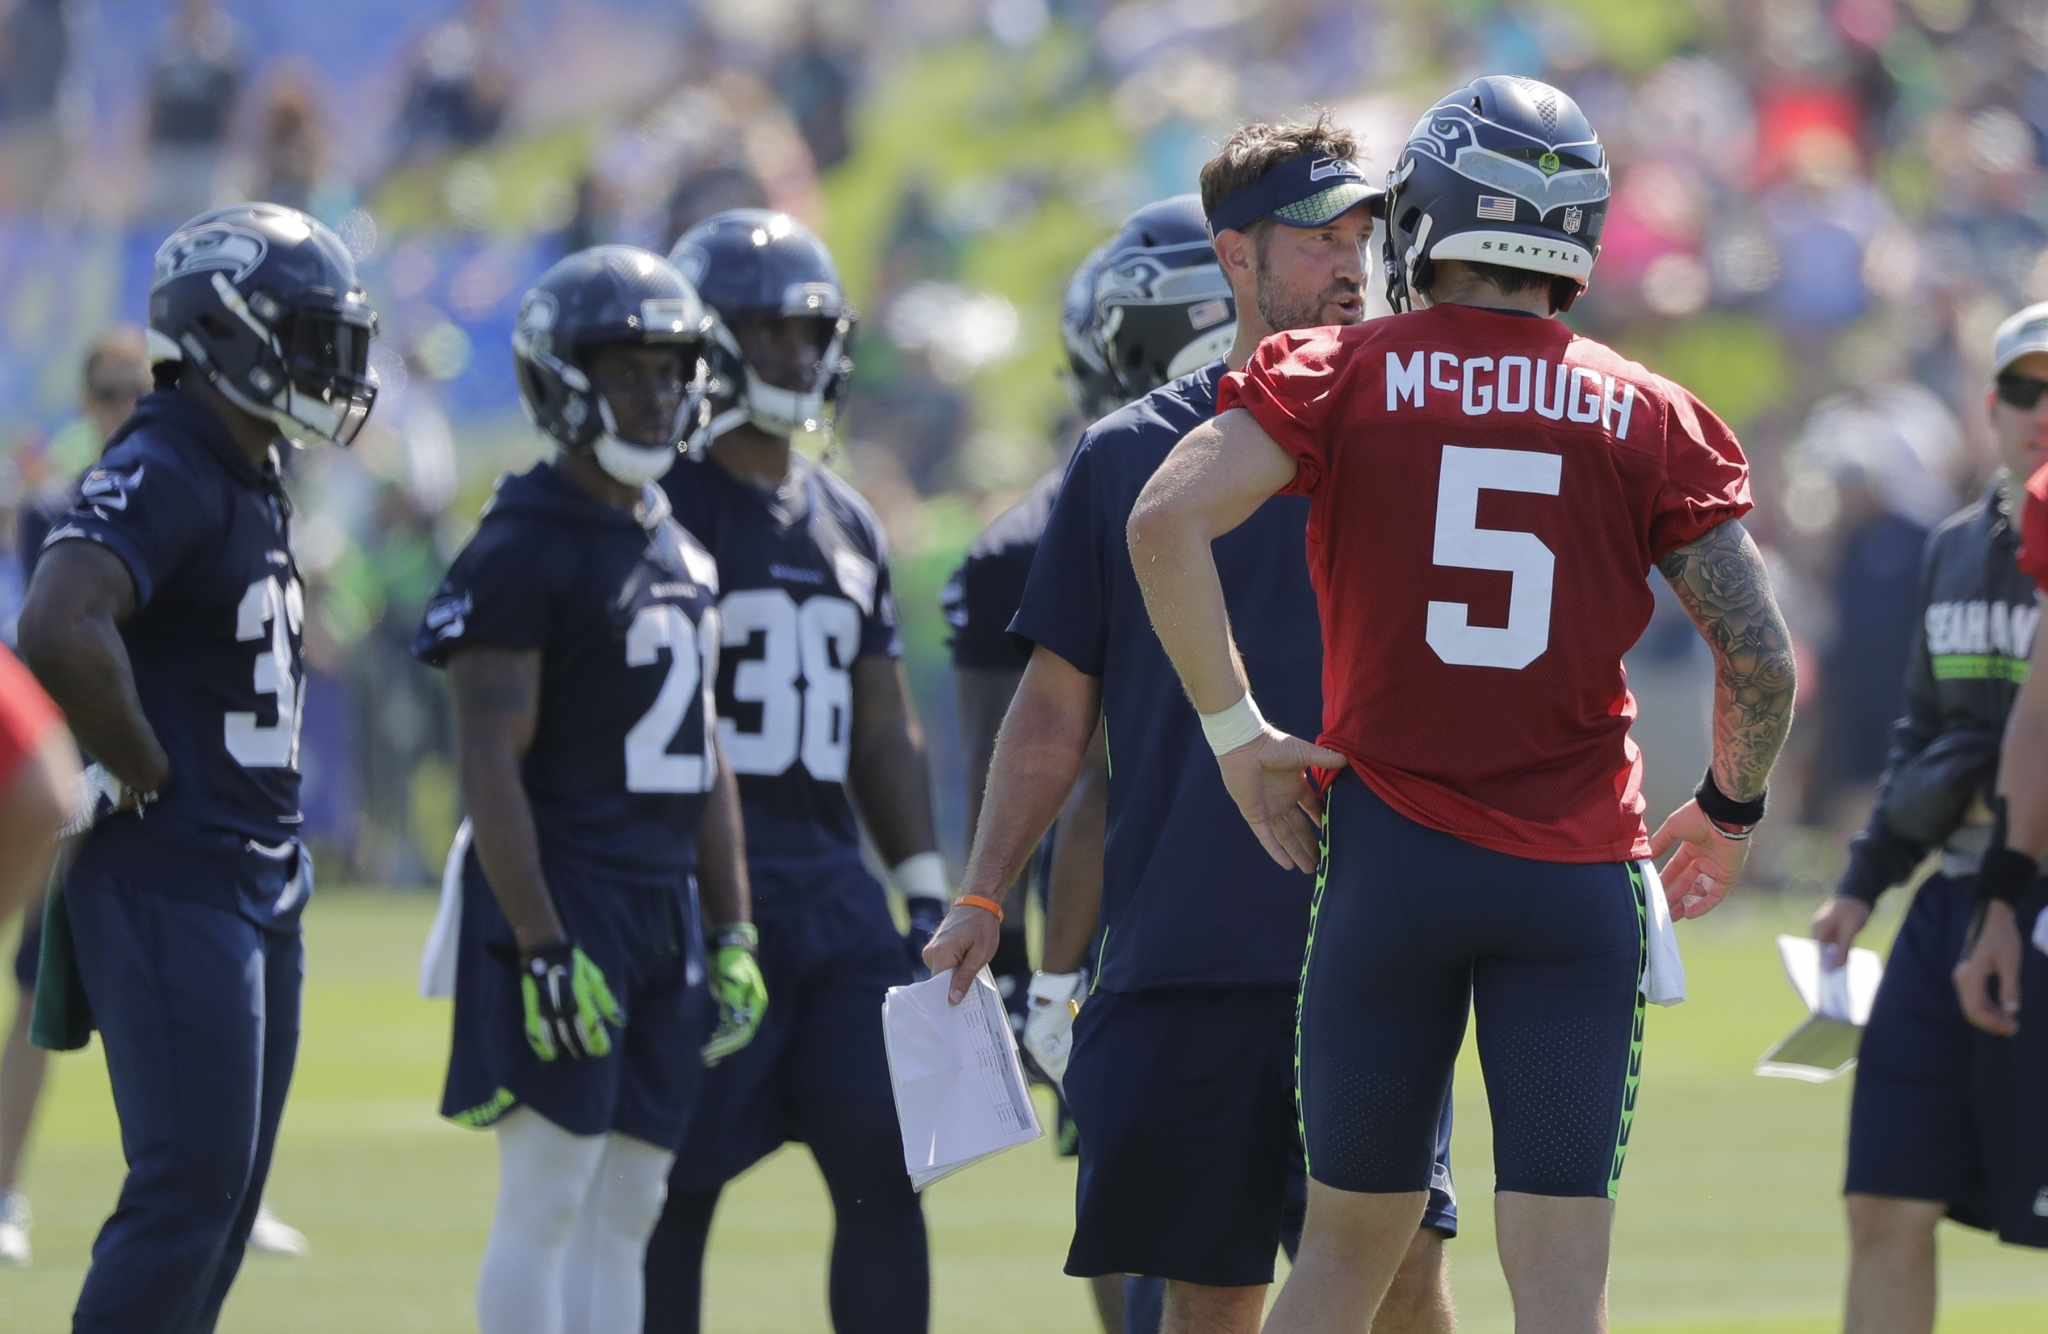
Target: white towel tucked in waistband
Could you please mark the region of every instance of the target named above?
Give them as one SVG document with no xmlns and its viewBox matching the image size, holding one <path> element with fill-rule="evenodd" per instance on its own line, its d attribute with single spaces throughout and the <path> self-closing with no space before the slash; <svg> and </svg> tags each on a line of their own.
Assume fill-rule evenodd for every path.
<svg viewBox="0 0 2048 1334">
<path fill-rule="evenodd" d="M 1652 861 L 1645 859 L 1635 863 L 1643 880 L 1647 911 L 1647 962 L 1641 987 L 1642 994 L 1649 1003 L 1668 1007 L 1686 1000 L 1686 976 L 1673 921 L 1660 876 Z"/>
<path fill-rule="evenodd" d="M 421 961 L 419 983 L 420 994 L 427 998 L 450 997 L 454 995 L 463 894 L 462 869 L 472 838 L 471 823 L 465 818 L 459 826 L 445 862 L 439 906 L 427 940 Z"/>
</svg>

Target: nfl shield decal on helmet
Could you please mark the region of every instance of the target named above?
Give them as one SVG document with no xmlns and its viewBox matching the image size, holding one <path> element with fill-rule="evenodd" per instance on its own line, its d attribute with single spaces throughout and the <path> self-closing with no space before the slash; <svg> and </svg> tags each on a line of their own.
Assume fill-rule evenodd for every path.
<svg viewBox="0 0 2048 1334">
<path fill-rule="evenodd" d="M 1583 216 L 1583 210 L 1576 206 L 1570 206 L 1565 209 L 1562 222 L 1562 230 L 1568 234 L 1577 234 L 1581 228 Z"/>
</svg>

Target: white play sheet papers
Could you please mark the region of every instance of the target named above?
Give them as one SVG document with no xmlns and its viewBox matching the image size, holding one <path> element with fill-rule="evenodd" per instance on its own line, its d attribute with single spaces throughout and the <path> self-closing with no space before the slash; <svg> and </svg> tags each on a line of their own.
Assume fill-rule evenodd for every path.
<svg viewBox="0 0 2048 1334">
<path fill-rule="evenodd" d="M 949 971 L 920 983 L 888 989 L 883 1008 L 885 1044 L 903 1140 L 906 1167 L 916 1191 L 994 1154 L 1040 1138 L 1043 1132 L 1032 1103 L 1001 997 L 988 970 L 984 968 L 959 1006 L 948 1003 Z"/>
<path fill-rule="evenodd" d="M 1844 967 L 1824 968 L 1820 943 L 1810 938 L 1781 935 L 1776 938 L 1785 972 L 1809 1011 L 1809 1017 L 1761 1057 L 1756 1066 L 1756 1074 L 1825 1083 L 1855 1066 L 1860 1039 L 1883 973 L 1880 958 L 1868 949 L 1852 948 Z"/>
</svg>

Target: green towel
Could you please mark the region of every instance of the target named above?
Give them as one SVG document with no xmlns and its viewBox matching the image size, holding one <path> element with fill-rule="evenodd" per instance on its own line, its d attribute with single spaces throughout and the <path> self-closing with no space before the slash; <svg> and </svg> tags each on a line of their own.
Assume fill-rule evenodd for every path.
<svg viewBox="0 0 2048 1334">
<path fill-rule="evenodd" d="M 43 929 L 30 1031 L 31 1043 L 48 1051 L 70 1051 L 85 1048 L 95 1027 L 90 1006 L 77 966 L 72 934 L 63 896 L 65 858 L 60 856 L 52 872 L 45 899 Z"/>
</svg>

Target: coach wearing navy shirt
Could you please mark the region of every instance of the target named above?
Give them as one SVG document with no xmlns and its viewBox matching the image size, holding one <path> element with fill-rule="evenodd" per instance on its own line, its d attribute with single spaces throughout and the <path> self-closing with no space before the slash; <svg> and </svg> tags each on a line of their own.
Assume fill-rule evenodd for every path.
<svg viewBox="0 0 2048 1334">
<path fill-rule="evenodd" d="M 288 500 L 278 470 L 277 439 L 352 441 L 375 399 L 365 362 L 375 325 L 348 252 L 325 226 L 289 208 L 247 203 L 209 212 L 179 228 L 157 253 L 149 333 L 160 390 L 143 397 L 48 538 L 20 619 L 20 645 L 98 769 L 100 812 L 69 868 L 62 899 L 84 993 L 102 1035 L 129 1170 L 117 1209 L 98 1236 L 73 1323 L 76 1331 L 210 1331 L 237 1270 L 259 1203 L 295 1058 L 303 968 L 298 919 L 313 885 L 310 861 L 298 840 L 303 591 L 291 553 Z"/>
<path fill-rule="evenodd" d="M 1125 548 L 1125 526 L 1140 490 L 1183 433 L 1213 416 L 1219 380 L 1274 330 L 1359 322 L 1372 220 L 1351 134 L 1322 121 L 1312 126 L 1246 126 L 1202 170 L 1202 193 L 1219 260 L 1237 297 L 1238 333 L 1227 357 L 1168 384 L 1094 425 L 1077 448 L 1041 542 L 1012 633 L 1031 647 L 1030 663 L 999 737 L 964 893 L 1000 899 L 1070 789 L 1099 716 L 1107 720 L 1110 782 L 1101 932 L 1064 1082 L 1082 1144 L 1075 1236 L 1066 1267 L 1069 1274 L 1136 1273 L 1168 1279 L 1164 1330 L 1256 1331 L 1273 1268 L 1288 1177 L 1302 1168 L 1293 1092 L 1295 998 L 1309 926 L 1310 877 L 1276 867 L 1239 816 L 1151 624 Z M 1247 672 L 1278 711 L 1311 730 L 1321 721 L 1321 631 L 1303 548 L 1308 506 L 1285 496 L 1268 502 L 1214 550 Z M 1447 1161 L 1440 1143 L 1436 1189 L 1379 1331 L 1449 1329 L 1440 1237 L 1456 1230 Z M 925 954 L 934 971 L 954 970 L 956 999 L 996 947 L 995 917 L 974 907 L 956 907 Z"/>
</svg>

